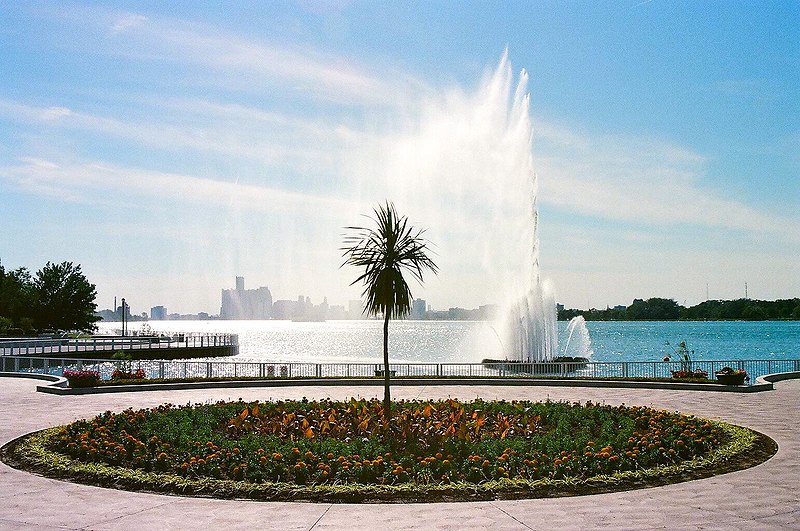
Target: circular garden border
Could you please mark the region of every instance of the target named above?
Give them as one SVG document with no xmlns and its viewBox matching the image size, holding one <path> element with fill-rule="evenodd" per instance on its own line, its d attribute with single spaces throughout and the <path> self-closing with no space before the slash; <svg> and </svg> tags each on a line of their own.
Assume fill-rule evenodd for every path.
<svg viewBox="0 0 800 531">
<path fill-rule="evenodd" d="M 49 477 L 79 483 L 126 490 L 178 495 L 269 501 L 351 502 L 428 502 L 542 498 L 596 494 L 653 487 L 708 477 L 753 467 L 766 461 L 777 452 L 777 443 L 767 436 L 744 427 L 717 421 L 708 421 L 722 429 L 731 439 L 707 455 L 672 464 L 587 478 L 500 479 L 477 483 L 460 481 L 444 484 L 405 483 L 384 485 L 366 484 L 330 484 L 302 485 L 276 482 L 264 483 L 208 478 L 193 479 L 170 473 L 154 472 L 96 463 L 87 463 L 47 449 L 48 443 L 58 436 L 63 426 L 50 428 L 22 436 L 0 448 L 0 458 L 12 467 Z"/>
</svg>

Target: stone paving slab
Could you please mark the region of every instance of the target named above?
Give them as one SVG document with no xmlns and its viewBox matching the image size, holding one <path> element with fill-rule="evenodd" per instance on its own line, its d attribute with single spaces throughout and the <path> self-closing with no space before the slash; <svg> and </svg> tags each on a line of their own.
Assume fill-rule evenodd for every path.
<svg viewBox="0 0 800 531">
<path fill-rule="evenodd" d="M 0 529 L 217 529 L 548 529 L 800 529 L 800 380 L 777 383 L 774 391 L 754 394 L 710 393 L 691 391 L 546 387 L 450 386 L 399 386 L 392 389 L 394 398 L 429 398 L 562 400 L 650 406 L 729 421 L 756 429 L 775 439 L 780 448 L 775 457 L 758 467 L 711 478 L 641 490 L 565 498 L 455 503 L 373 504 L 329 504 L 221 500 L 118 491 L 48 479 L 0 465 Z M 378 396 L 383 389 L 310 386 L 279 388 L 211 389 L 104 395 L 58 396 L 34 392 L 38 380 L 0 377 L 0 444 L 32 431 L 113 410 L 154 406 L 167 402 L 179 404 L 242 399 L 338 398 Z"/>
</svg>

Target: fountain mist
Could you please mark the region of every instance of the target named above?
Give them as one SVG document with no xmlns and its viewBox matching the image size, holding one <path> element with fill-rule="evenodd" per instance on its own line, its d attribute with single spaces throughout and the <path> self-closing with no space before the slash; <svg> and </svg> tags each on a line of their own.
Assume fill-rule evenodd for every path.
<svg viewBox="0 0 800 531">
<path fill-rule="evenodd" d="M 430 229 L 426 236 L 436 244 L 437 261 L 443 274 L 425 284 L 425 296 L 435 301 L 441 292 L 443 298 L 471 308 L 489 302 L 499 306 L 497 329 L 500 341 L 493 337 L 486 355 L 522 361 L 541 361 L 553 358 L 557 350 L 555 295 L 540 275 L 537 196 L 538 192 L 532 153 L 533 127 L 531 121 L 527 74 L 523 69 L 516 80 L 505 52 L 497 68 L 486 75 L 475 92 L 467 92 L 457 89 L 423 103 L 419 117 L 405 133 L 384 144 L 387 160 L 379 166 L 386 179 L 360 179 L 363 197 L 375 198 L 390 197 L 414 220 Z M 458 291 L 438 283 L 441 279 Z"/>
</svg>

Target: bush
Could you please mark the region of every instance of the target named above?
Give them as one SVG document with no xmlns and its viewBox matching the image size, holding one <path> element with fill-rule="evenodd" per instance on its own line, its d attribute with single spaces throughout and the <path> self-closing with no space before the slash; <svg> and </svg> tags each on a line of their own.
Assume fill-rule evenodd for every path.
<svg viewBox="0 0 800 531">
<path fill-rule="evenodd" d="M 113 372 L 111 378 L 113 380 L 142 380 L 146 378 L 146 374 L 144 370 L 140 368 L 132 372 L 117 368 Z"/>
<path fill-rule="evenodd" d="M 100 375 L 98 371 L 88 370 L 75 371 L 69 370 L 63 370 L 63 376 L 68 380 L 70 387 L 76 388 L 83 387 L 93 387 L 97 385 L 100 379 Z"/>
</svg>

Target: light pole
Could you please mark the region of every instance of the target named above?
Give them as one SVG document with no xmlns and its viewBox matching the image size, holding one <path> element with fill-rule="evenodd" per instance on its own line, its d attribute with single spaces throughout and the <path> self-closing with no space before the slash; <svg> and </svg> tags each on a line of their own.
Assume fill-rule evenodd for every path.
<svg viewBox="0 0 800 531">
<path fill-rule="evenodd" d="M 126 303 L 125 298 L 122 298 L 121 302 L 122 314 L 122 336 L 126 336 Z"/>
</svg>

